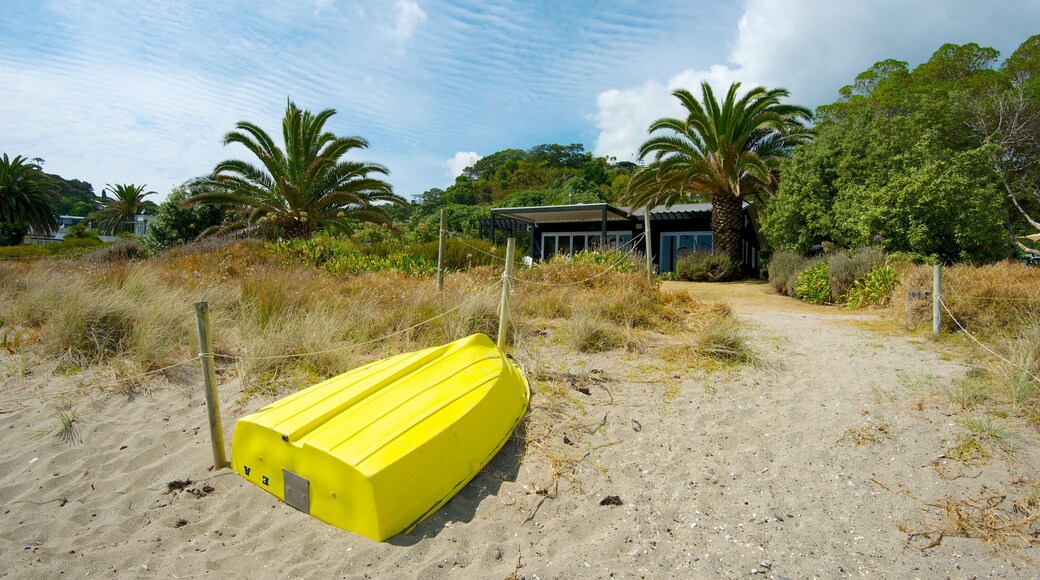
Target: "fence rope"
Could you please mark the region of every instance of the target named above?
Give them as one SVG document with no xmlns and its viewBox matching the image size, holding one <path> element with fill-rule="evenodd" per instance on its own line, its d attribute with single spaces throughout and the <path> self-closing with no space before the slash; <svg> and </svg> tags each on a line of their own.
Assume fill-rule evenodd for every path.
<svg viewBox="0 0 1040 580">
<path fill-rule="evenodd" d="M 1031 298 L 1009 297 L 990 297 L 954 294 L 943 293 L 943 296 L 949 298 L 962 299 L 985 300 L 1013 301 L 1036 302 L 1040 302 L 1040 299 Z"/>
<path fill-rule="evenodd" d="M 29 400 L 40 399 L 47 399 L 80 392 L 85 389 L 96 389 L 103 390 L 109 388 L 116 387 L 129 381 L 134 381 L 149 376 L 165 372 L 174 368 L 197 361 L 201 357 L 197 356 L 158 369 L 123 378 L 116 381 L 99 385 L 87 385 L 84 387 L 77 387 L 51 393 L 31 395 L 6 399 L 2 401 L 3 404 L 12 403 L 18 403 Z"/>
<path fill-rule="evenodd" d="M 480 299 L 491 290 L 500 286 L 501 280 L 481 289 L 470 298 L 447 310 L 437 315 L 413 325 L 361 343 L 353 343 L 339 347 L 319 351 L 255 357 L 240 355 L 213 354 L 215 358 L 238 361 L 250 361 L 273 360 L 291 358 L 299 358 L 327 354 L 370 345 L 406 333 L 444 317 Z"/>
<path fill-rule="evenodd" d="M 940 295 L 939 302 L 950 317 L 959 328 L 966 335 L 983 349 L 1007 364 L 1020 370 L 1038 382 L 1040 382 L 1040 377 L 1034 374 L 1028 369 L 1006 358 L 998 353 L 994 350 L 983 343 L 965 328 L 949 308 Z"/>
</svg>

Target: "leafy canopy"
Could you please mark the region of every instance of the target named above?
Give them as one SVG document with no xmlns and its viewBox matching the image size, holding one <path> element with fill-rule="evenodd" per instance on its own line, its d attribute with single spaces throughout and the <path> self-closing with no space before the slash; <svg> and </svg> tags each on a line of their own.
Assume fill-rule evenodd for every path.
<svg viewBox="0 0 1040 580">
<path fill-rule="evenodd" d="M 1005 258 L 1010 251 L 1009 216 L 994 160 L 1006 156 L 1007 149 L 975 127 L 986 102 L 1012 86 L 1008 73 L 992 69 L 999 53 L 974 44 L 958 45 L 946 44 L 927 61 L 911 71 L 906 62 L 885 59 L 857 76 L 854 83 L 843 88 L 837 102 L 818 108 L 815 142 L 800 147 L 784 167 L 782 181 L 763 218 L 763 231 L 772 247 L 808 253 L 814 246 L 832 243 L 839 247 L 856 247 L 867 243 L 881 244 L 886 250 L 905 252 L 948 262 L 962 260 L 981 262 Z M 1034 153 L 1017 159 L 1038 159 Z"/>
<path fill-rule="evenodd" d="M 152 191 L 145 191 L 145 187 L 132 184 L 118 184 L 114 185 L 107 185 L 103 192 L 103 196 L 95 200 L 100 208 L 89 216 L 89 220 L 100 230 L 110 235 L 124 231 L 132 231 L 132 223 L 136 215 L 147 212 L 153 212 L 158 207 L 152 202 L 144 199 L 148 196 L 157 194 Z M 111 193 L 111 197 L 106 196 Z"/>
<path fill-rule="evenodd" d="M 57 195 L 53 184 L 41 170 L 38 164 L 20 156 L 10 158 L 5 152 L 0 158 L 0 221 L 11 224 L 18 223 L 25 223 L 37 233 L 49 234 L 57 229 L 56 213 Z"/>
<path fill-rule="evenodd" d="M 236 124 L 236 129 L 224 137 L 224 145 L 242 144 L 261 164 L 233 159 L 218 163 L 211 176 L 202 180 L 199 187 L 204 191 L 185 200 L 186 205 L 205 203 L 223 206 L 237 213 L 237 218 L 225 223 L 222 230 L 295 238 L 308 236 L 318 229 L 333 226 L 348 228 L 351 221 L 388 222 L 388 217 L 378 203 L 404 203 L 403 199 L 394 194 L 391 185 L 377 176 L 390 174 L 383 165 L 343 159 L 354 149 L 368 148 L 368 141 L 356 136 L 340 137 L 325 130 L 325 124 L 335 113 L 335 109 L 325 109 L 316 114 L 298 108 L 289 100 L 282 122 L 283 149 L 260 127 L 245 121 Z"/>
<path fill-rule="evenodd" d="M 709 83 L 701 84 L 701 100 L 684 88 L 672 92 L 687 112 L 686 118 L 661 118 L 650 124 L 650 137 L 639 149 L 640 159 L 651 158 L 652 162 L 632 177 L 624 201 L 638 207 L 673 204 L 699 195 L 710 198 L 713 206 L 712 225 L 716 249 L 738 261 L 741 257 L 739 229 L 743 226 L 741 199 L 760 199 L 773 190 L 780 159 L 787 156 L 794 146 L 810 139 L 810 132 L 806 125 L 812 114 L 804 107 L 782 103 L 789 93 L 781 88 L 754 87 L 738 98 L 739 83 L 732 83 L 722 102 L 718 101 Z"/>
</svg>

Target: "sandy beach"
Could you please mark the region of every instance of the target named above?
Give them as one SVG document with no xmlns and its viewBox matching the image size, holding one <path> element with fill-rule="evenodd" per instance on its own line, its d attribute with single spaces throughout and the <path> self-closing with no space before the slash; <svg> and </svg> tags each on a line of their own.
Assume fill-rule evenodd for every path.
<svg viewBox="0 0 1040 580">
<path fill-rule="evenodd" d="M 280 502 L 226 468 L 213 472 L 201 379 L 194 364 L 121 394 L 88 387 L 113 380 L 111 375 L 65 372 L 26 353 L 0 356 L 0 434 L 0 576 L 41 578 L 76 577 L 282 578 L 286 577 L 457 578 L 828 578 L 862 576 L 885 578 L 1037 577 L 1040 551 L 1012 538 L 1005 544 L 944 533 L 949 498 L 971 500 L 1028 493 L 1039 464 L 1036 430 L 1014 429 L 1014 452 L 967 464 L 946 455 L 964 429 L 960 415 L 940 390 L 970 371 L 925 340 L 877 333 L 859 323 L 876 315 L 812 306 L 770 294 L 765 284 L 701 285 L 667 283 L 664 290 L 726 301 L 747 325 L 763 364 L 714 370 L 662 357 L 666 344 L 649 343 L 644 352 L 577 353 L 547 342 L 518 349 L 518 359 L 539 365 L 525 437 L 519 435 L 452 501 L 410 533 L 380 543 L 331 527 Z M 231 369 L 224 369 L 221 390 L 226 440 L 230 443 L 235 420 L 273 400 L 262 396 L 244 397 Z M 61 438 L 59 409 L 73 410 L 76 420 Z M 547 397 L 544 384 L 569 389 L 565 397 Z"/>
</svg>

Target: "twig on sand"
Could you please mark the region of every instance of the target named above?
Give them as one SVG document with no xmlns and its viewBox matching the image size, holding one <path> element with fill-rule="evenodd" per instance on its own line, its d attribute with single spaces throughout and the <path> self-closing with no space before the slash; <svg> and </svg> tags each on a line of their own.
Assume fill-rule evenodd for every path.
<svg viewBox="0 0 1040 580">
<path fill-rule="evenodd" d="M 552 494 L 549 494 L 548 490 L 548 486 L 544 488 L 539 488 L 536 492 L 541 497 L 534 507 L 522 523 L 521 525 L 525 524 L 531 520 L 536 514 L 538 510 L 547 498 L 551 497 L 555 498 L 558 493 L 558 479 L 554 479 L 553 486 L 554 484 L 554 490 Z"/>
<path fill-rule="evenodd" d="M 607 417 L 607 413 L 605 413 L 603 419 L 597 423 L 589 430 L 589 434 L 594 434 L 606 425 Z"/>
<path fill-rule="evenodd" d="M 886 490 L 894 494 L 899 494 L 899 492 L 893 489 L 879 481 L 873 476 L 869 476 L 868 479 L 881 487 Z"/>
</svg>

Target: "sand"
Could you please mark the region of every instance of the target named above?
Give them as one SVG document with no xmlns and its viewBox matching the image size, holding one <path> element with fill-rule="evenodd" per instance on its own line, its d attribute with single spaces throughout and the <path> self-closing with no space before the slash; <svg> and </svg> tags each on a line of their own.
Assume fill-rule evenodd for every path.
<svg viewBox="0 0 1040 580">
<path fill-rule="evenodd" d="M 752 340 L 769 364 L 765 367 L 710 371 L 658 359 L 658 350 L 581 355 L 548 345 L 530 354 L 551 370 L 583 377 L 588 394 L 573 389 L 561 404 L 536 390 L 527 446 L 517 437 L 458 496 L 411 533 L 380 543 L 328 526 L 281 503 L 225 468 L 213 473 L 202 388 L 193 368 L 173 381 L 154 380 L 134 395 L 88 390 L 92 395 L 48 396 L 78 385 L 105 382 L 105 375 L 66 375 L 26 354 L 5 354 L 1 360 L 0 433 L 0 576 L 53 578 L 57 576 L 479 578 L 706 577 L 1036 577 L 1036 547 L 1008 547 L 948 534 L 932 548 L 936 536 L 908 536 L 942 522 L 936 505 L 948 497 L 976 497 L 986 489 L 1013 491 L 1040 466 L 1034 431 L 1016 431 L 1016 454 L 968 466 L 942 456 L 964 430 L 954 406 L 937 392 L 969 371 L 922 340 L 865 331 L 857 321 L 871 316 L 806 305 L 770 294 L 762 284 L 714 286 L 668 284 L 666 289 L 728 300 L 751 328 Z M 271 400 L 256 396 L 239 405 L 241 386 L 232 378 L 221 385 L 227 441 L 236 419 Z M 71 443 L 57 438 L 55 410 L 67 402 L 77 412 L 77 430 Z M 168 482 L 191 479 L 187 490 L 169 491 Z M 600 505 L 607 496 L 617 496 L 622 505 Z"/>
</svg>

